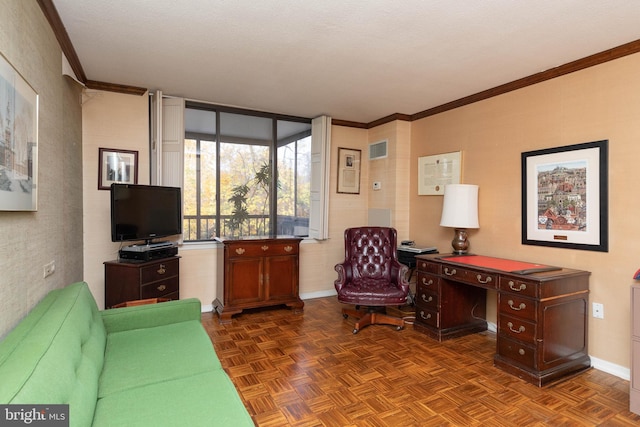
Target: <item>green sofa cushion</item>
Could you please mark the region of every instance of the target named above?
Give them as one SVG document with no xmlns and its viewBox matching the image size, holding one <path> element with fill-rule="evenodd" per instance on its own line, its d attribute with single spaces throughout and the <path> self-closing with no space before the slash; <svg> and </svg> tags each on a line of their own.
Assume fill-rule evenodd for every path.
<svg viewBox="0 0 640 427">
<path fill-rule="evenodd" d="M 158 304 L 151 304 L 122 308 L 106 310 L 101 312 L 105 329 L 109 333 L 160 326 L 175 323 L 193 320 L 201 322 L 201 304 L 199 300 L 195 298 L 171 301 Z"/>
<path fill-rule="evenodd" d="M 71 425 L 85 426 L 91 424 L 98 390 L 98 380 L 103 363 L 106 334 L 99 311 L 86 283 L 79 282 L 49 293 L 32 311 L 0 344 L 0 403 L 5 404 L 70 404 Z"/>
<path fill-rule="evenodd" d="M 208 426 L 231 426 L 235 427 L 254 426 L 253 422 L 242 403 L 231 381 L 223 370 L 219 369 L 196 375 L 152 384 L 110 395 L 98 400 L 94 421 L 94 427 L 110 426 L 117 427 L 125 426 L 130 427 L 164 427 L 187 426 L 191 427 Z M 172 366 L 167 366 L 167 371 L 171 370 Z"/>
<path fill-rule="evenodd" d="M 208 336 L 199 320 L 171 324 L 152 328 L 125 331 L 108 334 L 104 365 L 99 385 L 99 398 L 124 390 L 176 378 L 185 377 L 215 369 L 220 369 L 221 365 Z"/>
</svg>

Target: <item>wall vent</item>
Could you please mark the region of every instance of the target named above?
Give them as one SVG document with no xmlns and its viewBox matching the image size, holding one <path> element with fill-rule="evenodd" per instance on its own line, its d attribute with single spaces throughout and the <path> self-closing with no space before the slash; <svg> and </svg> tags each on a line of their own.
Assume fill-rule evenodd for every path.
<svg viewBox="0 0 640 427">
<path fill-rule="evenodd" d="M 369 160 L 373 160 L 377 159 L 386 158 L 387 156 L 387 140 L 385 140 L 369 144 Z"/>
</svg>

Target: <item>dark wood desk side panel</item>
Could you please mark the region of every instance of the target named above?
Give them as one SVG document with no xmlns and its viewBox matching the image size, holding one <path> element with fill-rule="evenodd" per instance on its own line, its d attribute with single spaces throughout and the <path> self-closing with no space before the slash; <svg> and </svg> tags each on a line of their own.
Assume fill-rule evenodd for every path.
<svg viewBox="0 0 640 427">
<path fill-rule="evenodd" d="M 588 341 L 588 322 L 582 321 L 588 316 L 588 300 L 587 293 L 571 297 L 559 299 L 545 304 L 541 314 L 544 325 L 549 325 L 553 327 L 545 327 L 542 335 L 544 350 L 540 353 L 542 369 L 548 369 L 572 359 L 579 359 L 587 355 Z"/>
</svg>

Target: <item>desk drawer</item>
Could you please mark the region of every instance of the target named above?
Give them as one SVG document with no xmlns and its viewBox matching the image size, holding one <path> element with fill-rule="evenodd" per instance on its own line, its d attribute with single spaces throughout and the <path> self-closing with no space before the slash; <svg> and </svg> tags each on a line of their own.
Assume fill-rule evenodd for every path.
<svg viewBox="0 0 640 427">
<path fill-rule="evenodd" d="M 147 266 L 141 268 L 141 284 L 152 282 L 179 275 L 179 269 L 178 258 L 165 261 L 164 260 L 155 264 Z"/>
<path fill-rule="evenodd" d="M 536 324 L 521 319 L 500 314 L 498 324 L 498 333 L 511 338 L 517 340 L 533 344 L 535 344 L 536 332 Z"/>
<path fill-rule="evenodd" d="M 498 338 L 497 353 L 504 358 L 510 359 L 521 365 L 522 365 L 531 369 L 535 369 L 536 354 L 536 348 L 533 346 L 526 345 L 521 342 L 513 340 L 501 336 Z"/>
<path fill-rule="evenodd" d="M 421 288 L 435 292 L 439 292 L 439 278 L 436 276 L 431 274 L 427 274 L 421 271 L 417 271 L 416 280 L 417 292 Z"/>
<path fill-rule="evenodd" d="M 418 259 L 416 265 L 418 270 L 424 272 L 435 274 L 440 274 L 440 264 L 423 260 Z"/>
<path fill-rule="evenodd" d="M 433 310 L 438 310 L 439 304 L 438 293 L 426 290 L 424 286 L 418 285 L 415 300 L 415 304 L 423 308 L 427 308 Z"/>
<path fill-rule="evenodd" d="M 443 266 L 442 273 L 444 277 L 476 286 L 487 288 L 497 288 L 498 280 L 498 276 L 494 274 L 467 269 L 455 266 Z"/>
<path fill-rule="evenodd" d="M 499 292 L 499 312 L 511 316 L 515 316 L 532 322 L 536 322 L 537 304 L 536 300 L 527 299 L 511 293 L 503 292 Z"/>
<path fill-rule="evenodd" d="M 141 299 L 164 297 L 164 296 L 178 291 L 179 286 L 178 277 L 175 276 L 166 280 L 162 280 L 154 283 L 145 285 L 141 287 Z"/>
<path fill-rule="evenodd" d="M 521 296 L 525 296 L 535 298 L 539 295 L 538 291 L 539 283 L 535 282 L 524 281 L 513 278 L 505 277 L 500 278 L 499 290 L 507 292 L 514 293 Z"/>
<path fill-rule="evenodd" d="M 417 306 L 416 309 L 416 321 L 436 328 L 439 327 L 439 315 L 438 311 L 433 310 Z"/>
</svg>

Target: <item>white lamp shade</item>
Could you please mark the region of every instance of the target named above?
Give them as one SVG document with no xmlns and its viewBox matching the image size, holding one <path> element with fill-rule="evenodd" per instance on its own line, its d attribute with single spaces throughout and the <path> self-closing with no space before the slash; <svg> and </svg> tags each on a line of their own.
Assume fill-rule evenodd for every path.
<svg viewBox="0 0 640 427">
<path fill-rule="evenodd" d="M 449 184 L 445 186 L 442 215 L 440 224 L 441 226 L 459 228 L 479 228 L 478 213 L 478 186 L 467 184 Z"/>
</svg>

